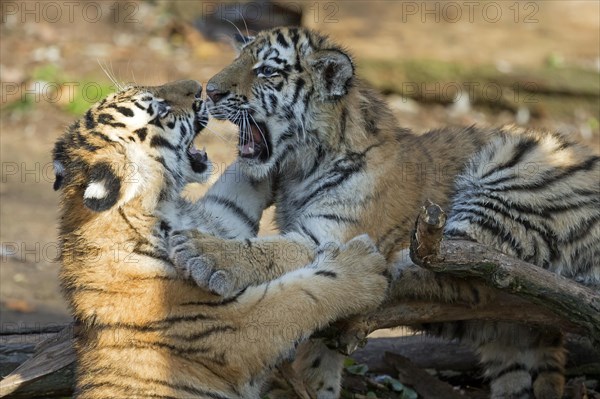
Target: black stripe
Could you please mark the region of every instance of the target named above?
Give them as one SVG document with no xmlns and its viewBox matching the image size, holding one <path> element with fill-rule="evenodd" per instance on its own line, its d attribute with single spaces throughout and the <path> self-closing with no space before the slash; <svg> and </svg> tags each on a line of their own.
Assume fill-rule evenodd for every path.
<svg viewBox="0 0 600 399">
<path fill-rule="evenodd" d="M 307 82 L 302 78 L 301 77 L 296 80 L 296 85 L 292 99 L 291 104 L 289 105 L 293 106 L 297 101 L 299 97 L 300 93 L 300 92 L 303 88 Z"/>
<path fill-rule="evenodd" d="M 291 36 L 292 43 L 295 47 L 298 44 L 300 36 L 299 37 L 299 32 L 297 28 L 290 28 L 288 32 Z M 298 51 L 297 53 L 299 53 Z"/>
<path fill-rule="evenodd" d="M 321 195 L 325 192 L 342 184 L 360 170 L 361 166 L 356 165 L 359 167 L 352 167 L 342 171 L 338 172 L 336 177 L 331 180 L 324 183 L 320 185 L 306 196 L 302 198 L 295 201 L 298 208 L 303 208 L 313 200 L 317 195 Z"/>
<path fill-rule="evenodd" d="M 187 342 L 192 341 L 200 341 L 211 336 L 215 334 L 226 332 L 235 332 L 237 329 L 231 326 L 215 326 L 194 334 L 188 335 L 175 334 L 169 335 L 169 338 L 181 339 Z"/>
<path fill-rule="evenodd" d="M 134 116 L 134 112 L 130 109 L 126 107 L 121 106 L 117 106 L 115 107 L 118 112 L 127 117 L 132 117 Z"/>
<path fill-rule="evenodd" d="M 146 108 L 140 104 L 136 101 L 135 100 L 134 104 L 136 107 L 142 110 L 146 111 Z"/>
<path fill-rule="evenodd" d="M 538 191 L 542 189 L 549 189 L 551 185 L 571 176 L 580 171 L 590 171 L 600 159 L 600 156 L 594 156 L 587 159 L 582 163 L 577 165 L 573 165 L 565 168 L 562 168 L 560 173 L 547 173 L 543 176 L 539 177 L 535 183 L 527 185 L 516 184 L 512 186 L 493 188 L 494 187 L 488 189 L 492 191 Z"/>
<path fill-rule="evenodd" d="M 520 216 L 514 216 L 507 210 L 502 209 L 496 204 L 492 202 L 480 201 L 482 202 L 476 201 L 476 205 L 471 207 L 472 203 L 462 206 L 456 206 L 451 210 L 457 214 L 466 213 L 472 213 L 484 219 L 491 219 L 496 220 L 496 214 L 500 214 L 505 218 L 520 224 L 528 230 L 537 232 L 540 238 L 544 243 L 550 253 L 551 260 L 558 259 L 559 255 L 558 252 L 556 236 L 554 232 L 550 231 L 544 226 L 535 225 L 528 220 L 523 218 Z M 527 256 L 522 260 L 531 261 L 531 257 Z M 491 214 L 485 213 L 482 208 L 492 213 Z M 534 263 L 537 263 L 538 260 L 533 257 Z M 533 238 L 533 242 L 537 244 L 537 240 Z"/>
<path fill-rule="evenodd" d="M 150 146 L 153 147 L 160 147 L 167 148 L 173 151 L 177 151 L 177 148 L 171 143 L 166 139 L 161 136 L 157 135 L 153 136 L 150 142 Z"/>
<path fill-rule="evenodd" d="M 106 349 L 125 350 L 133 348 L 137 349 L 162 350 L 169 350 L 170 355 L 174 355 L 196 362 L 199 354 L 207 354 L 211 349 L 204 346 L 196 347 L 193 346 L 185 348 L 181 346 L 159 341 L 138 341 L 131 339 L 129 339 L 121 345 L 105 345 L 102 347 Z"/>
<path fill-rule="evenodd" d="M 302 224 L 301 223 L 300 227 L 303 233 L 305 234 L 318 246 L 321 244 L 314 234 L 310 231 Z"/>
<path fill-rule="evenodd" d="M 85 115 L 85 124 L 86 128 L 91 130 L 92 129 L 96 126 L 96 122 L 95 121 L 92 113 L 91 110 L 88 110 Z"/>
<path fill-rule="evenodd" d="M 164 130 L 164 127 L 161 122 L 159 117 L 158 116 L 149 121 L 148 122 L 149 125 L 153 125 L 156 126 L 161 129 Z"/>
<path fill-rule="evenodd" d="M 136 129 L 133 133 L 137 135 L 142 143 L 143 142 L 146 138 L 148 132 L 146 127 L 141 127 L 143 128 Z"/>
<path fill-rule="evenodd" d="M 304 218 L 322 218 L 340 223 L 343 223 L 356 224 L 360 222 L 357 219 L 345 216 L 338 215 L 334 214 L 309 214 L 304 216 Z"/>
<path fill-rule="evenodd" d="M 259 221 L 254 220 L 247 214 L 245 210 L 232 201 L 226 198 L 221 197 L 213 194 L 208 194 L 203 197 L 203 201 L 210 201 L 224 206 L 237 215 L 247 226 L 251 228 L 251 230 L 255 235 L 258 231 L 259 227 Z"/>
<path fill-rule="evenodd" d="M 98 123 L 106 125 L 113 127 L 125 127 L 125 124 L 124 124 L 120 122 L 114 122 L 114 118 L 111 114 L 103 113 L 98 116 Z"/>
<path fill-rule="evenodd" d="M 276 96 L 276 95 L 271 93 L 270 95 L 269 93 L 269 99 L 273 109 L 274 110 L 275 106 L 276 108 L 278 104 L 278 100 Z"/>
<path fill-rule="evenodd" d="M 284 36 L 281 32 L 277 32 L 277 42 L 284 47 L 287 48 L 289 47 L 289 43 L 286 41 Z"/>
<path fill-rule="evenodd" d="M 139 241 L 136 245 L 136 246 L 141 245 L 147 245 L 152 246 L 149 240 L 142 235 L 130 221 L 126 214 L 125 213 L 122 207 L 118 207 L 118 211 L 120 215 L 128 226 L 131 229 L 135 232 L 138 237 Z"/>
<path fill-rule="evenodd" d="M 199 301 L 182 303 L 181 306 L 197 306 L 218 307 L 236 303 L 239 297 L 245 292 L 247 288 L 244 288 L 235 295 L 231 297 L 225 299 L 221 301 Z"/>
<path fill-rule="evenodd" d="M 495 220 L 487 215 L 474 210 L 469 210 L 457 215 L 457 221 L 466 220 L 490 232 L 495 237 L 501 237 L 504 243 L 509 245 L 516 253 L 518 258 L 523 259 L 523 250 L 518 240 L 516 240 L 509 230 L 505 229 L 506 226 L 500 224 Z M 470 213 L 473 217 L 469 216 Z"/>
<path fill-rule="evenodd" d="M 301 72 L 302 70 L 300 58 L 300 52 L 298 51 L 296 51 L 296 58 L 294 66 L 295 71 L 297 72 Z"/>
<path fill-rule="evenodd" d="M 101 147 L 95 145 L 89 142 L 87 138 L 78 130 L 76 131 L 77 135 L 76 137 L 77 139 L 77 144 L 81 147 L 82 147 L 91 152 L 95 152 L 97 150 L 101 148 Z M 93 135 L 92 131 L 90 133 Z"/>
<path fill-rule="evenodd" d="M 497 167 L 490 170 L 484 174 L 481 178 L 484 179 L 493 174 L 505 169 L 511 168 L 521 161 L 523 157 L 535 147 L 539 143 L 533 139 L 529 138 L 530 139 L 525 139 L 519 142 L 516 147 L 512 158 L 507 162 Z"/>
<path fill-rule="evenodd" d="M 182 316 L 172 316 L 164 318 L 164 319 L 151 322 L 141 325 L 129 323 L 119 322 L 111 324 L 109 323 L 98 323 L 93 326 L 99 330 L 110 330 L 121 329 L 142 332 L 152 332 L 170 329 L 175 324 L 179 323 L 203 321 L 209 321 L 214 320 L 214 317 L 199 313 L 198 314 Z"/>
<path fill-rule="evenodd" d="M 319 303 L 318 299 L 312 293 L 306 289 L 301 289 L 302 292 L 307 295 L 310 299 L 316 303 Z"/>
<path fill-rule="evenodd" d="M 258 301 L 256 301 L 255 305 L 256 305 L 263 301 L 265 298 L 270 287 L 271 281 L 270 281 L 266 283 L 265 288 L 261 297 Z"/>
<path fill-rule="evenodd" d="M 152 156 L 152 160 L 153 159 L 158 162 L 162 164 L 162 166 L 168 169 L 166 162 L 164 158 L 165 157 L 159 156 Z"/>
<path fill-rule="evenodd" d="M 319 271 L 315 272 L 315 275 L 318 275 L 334 279 L 337 278 L 337 273 L 327 270 L 317 270 Z"/>
<path fill-rule="evenodd" d="M 291 126 L 290 126 L 279 136 L 275 145 L 275 147 L 279 147 L 282 143 L 288 140 L 296 138 L 296 135 Z"/>
<path fill-rule="evenodd" d="M 106 141 L 108 143 L 114 143 L 106 134 L 98 132 L 94 130 L 93 130 L 89 132 L 88 133 L 95 137 L 97 137 L 102 140 Z"/>
<path fill-rule="evenodd" d="M 307 92 L 305 94 L 303 100 L 305 110 L 306 110 L 314 92 L 314 89 L 312 88 Z"/>
<path fill-rule="evenodd" d="M 507 209 L 512 209 L 517 211 L 520 213 L 524 213 L 536 215 L 548 218 L 554 213 L 569 211 L 574 209 L 578 209 L 585 206 L 590 206 L 592 207 L 600 205 L 600 197 L 598 197 L 599 193 L 592 193 L 589 202 L 580 202 L 560 204 L 556 204 L 541 206 L 534 206 L 526 204 L 521 204 L 512 202 L 508 202 L 506 197 L 496 193 L 490 192 L 487 189 L 486 192 L 473 194 L 474 197 L 480 195 L 485 198 L 490 198 L 495 200 Z M 563 197 L 563 201 L 567 199 Z M 577 194 L 574 190 L 573 193 Z M 579 199 L 576 196 L 575 199 Z"/>
<path fill-rule="evenodd" d="M 314 160 L 313 159 L 313 164 L 309 170 L 305 175 L 306 179 L 307 178 L 313 175 L 320 165 L 323 164 L 323 161 L 327 153 L 321 144 L 320 143 L 317 147 L 316 152 L 316 156 Z"/>
</svg>

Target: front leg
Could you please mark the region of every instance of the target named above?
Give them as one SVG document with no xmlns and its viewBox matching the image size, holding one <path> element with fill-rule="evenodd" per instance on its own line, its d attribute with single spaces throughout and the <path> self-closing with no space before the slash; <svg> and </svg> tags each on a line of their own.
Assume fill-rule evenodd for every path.
<svg viewBox="0 0 600 399">
<path fill-rule="evenodd" d="M 244 316 L 239 322 L 242 336 L 252 336 L 253 340 L 250 348 L 245 340 L 234 340 L 231 344 L 233 351 L 241 356 L 240 363 L 245 364 L 255 372 L 263 371 L 267 366 L 272 366 L 284 356 L 289 355 L 295 344 L 311 335 L 315 330 L 323 327 L 335 320 L 374 309 L 383 301 L 388 285 L 388 269 L 385 259 L 378 251 L 370 239 L 365 235 L 354 238 L 344 245 L 329 244 L 318 248 L 313 262 L 305 267 L 286 274 L 279 278 L 257 286 L 248 288 L 241 296 L 237 297 L 235 307 L 235 317 Z M 257 325 L 261 326 L 260 334 L 252 333 Z"/>
<path fill-rule="evenodd" d="M 258 285 L 280 277 L 284 274 L 302 267 L 312 262 L 315 256 L 315 245 L 300 235 L 294 234 L 281 236 L 254 238 L 242 240 L 224 239 L 201 233 L 196 230 L 175 231 L 170 238 L 170 257 L 174 264 L 183 274 L 187 278 L 192 278 L 198 285 L 222 296 L 230 296 L 241 289 L 251 285 Z"/>
</svg>

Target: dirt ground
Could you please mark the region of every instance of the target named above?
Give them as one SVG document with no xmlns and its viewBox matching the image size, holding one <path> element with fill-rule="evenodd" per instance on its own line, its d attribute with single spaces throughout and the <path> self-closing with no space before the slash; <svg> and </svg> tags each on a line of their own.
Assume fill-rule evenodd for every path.
<svg viewBox="0 0 600 399">
<path fill-rule="evenodd" d="M 184 78 L 193 78 L 205 82 L 234 58 L 228 44 L 208 41 L 201 34 L 179 29 L 180 21 L 232 15 L 230 11 L 222 11 L 220 3 L 209 3 L 211 11 L 189 1 L 167 2 L 123 1 L 117 9 L 114 2 L 75 2 L 75 7 L 53 1 L 61 15 L 41 2 L 2 2 L 0 61 L 2 92 L 0 129 L 2 176 L 0 187 L 0 256 L 0 328 L 4 330 L 66 322 L 69 317 L 57 283 L 56 240 L 57 194 L 52 191 L 53 176 L 50 155 L 53 142 L 82 109 L 105 94 L 110 82 L 102 69 L 106 69 L 120 81 L 153 84 Z M 553 1 L 419 2 L 369 1 L 328 2 L 300 1 L 287 4 L 304 10 L 303 25 L 325 31 L 352 51 L 359 66 L 362 60 L 438 60 L 469 65 L 493 65 L 499 70 L 509 70 L 519 67 L 539 68 L 551 64 L 560 68 L 563 64 L 600 73 L 600 3 L 596 1 Z M 447 105 L 417 102 L 391 93 L 388 100 L 402 125 L 420 132 L 433 127 L 470 124 L 497 125 L 519 122 L 526 125 L 564 131 L 600 148 L 598 128 L 599 113 L 579 112 L 558 119 L 552 115 L 520 119 L 513 111 L 482 109 L 463 104 Z M 213 160 L 221 164 L 230 162 L 235 154 L 235 130 L 227 124 L 213 123 L 210 132 L 198 139 Z M 262 223 L 261 234 L 274 232 L 268 215 Z M 203 189 L 195 187 L 190 190 L 191 195 L 199 195 Z"/>
</svg>

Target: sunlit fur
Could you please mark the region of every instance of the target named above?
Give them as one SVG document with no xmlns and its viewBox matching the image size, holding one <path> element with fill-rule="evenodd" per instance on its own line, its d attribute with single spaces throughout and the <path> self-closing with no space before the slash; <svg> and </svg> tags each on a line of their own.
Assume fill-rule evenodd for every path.
<svg viewBox="0 0 600 399">
<path fill-rule="evenodd" d="M 480 295 L 467 287 L 444 286 L 430 274 L 415 271 L 400 250 L 406 247 L 418 210 L 427 199 L 440 204 L 450 213 L 449 234 L 469 237 L 586 284 L 599 283 L 600 218 L 599 204 L 600 158 L 589 149 L 553 133 L 519 131 L 515 129 L 445 128 L 418 135 L 400 127 L 382 98 L 355 76 L 353 60 L 340 46 L 318 33 L 306 29 L 279 28 L 261 33 L 241 44 L 239 57 L 208 82 L 218 95 L 208 104 L 211 114 L 238 122 L 232 115 L 250 114 L 269 144 L 269 153 L 259 158 L 245 157 L 240 160 L 246 174 L 256 177 L 273 174 L 276 182 L 276 220 L 284 238 L 274 239 L 254 239 L 235 269 L 263 270 L 264 251 L 286 252 L 277 246 L 299 237 L 317 246 L 329 241 L 344 241 L 358 234 L 369 233 L 390 261 L 398 262 L 398 283 L 393 295 L 426 297 L 442 300 L 480 300 Z M 560 397 L 563 385 L 562 368 L 564 360 L 560 339 L 529 339 L 539 333 L 524 327 L 488 327 L 461 335 L 477 344 L 492 381 L 492 397 L 530 397 L 533 388 L 538 398 Z M 341 356 L 336 363 L 322 358 L 337 356 L 314 350 L 311 354 L 301 353 L 294 367 L 306 376 L 320 398 L 336 398 L 339 394 Z M 274 275 L 297 265 L 280 256 L 280 264 L 267 264 Z M 519 350 L 514 349 L 515 340 L 493 340 L 512 331 L 522 343 Z M 201 251 L 208 251 L 209 238 L 198 237 L 194 245 Z M 229 286 L 254 282 L 251 272 L 246 282 L 231 277 Z M 515 353 L 524 353 L 523 344 L 533 360 L 521 361 Z M 243 123 L 241 134 L 247 137 L 253 130 Z M 219 278 L 224 294 L 233 290 Z M 228 262 L 210 266 L 227 270 Z"/>
<path fill-rule="evenodd" d="M 133 87 L 111 96 L 95 105 L 57 141 L 54 151 L 56 189 L 61 189 L 60 232 L 62 266 L 60 276 L 63 292 L 81 329 L 76 339 L 77 361 L 75 398 L 260 398 L 264 375 L 282 358 L 290 355 L 298 342 L 334 319 L 376 307 L 384 297 L 387 285 L 385 261 L 366 237 L 359 238 L 346 245 L 322 250 L 310 265 L 271 281 L 243 290 L 225 300 L 196 285 L 196 274 L 187 274 L 185 267 L 177 270 L 167 258 L 167 238 L 175 229 L 196 228 L 204 232 L 234 239 L 250 238 L 256 234 L 263 208 L 271 201 L 270 181 L 259 182 L 243 176 L 233 164 L 200 201 L 192 204 L 180 199 L 179 192 L 186 182 L 205 180 L 208 170 L 204 170 L 203 156 L 187 148 L 207 120 L 198 97 L 201 86 L 196 81 L 182 81 L 158 87 Z"/>
</svg>

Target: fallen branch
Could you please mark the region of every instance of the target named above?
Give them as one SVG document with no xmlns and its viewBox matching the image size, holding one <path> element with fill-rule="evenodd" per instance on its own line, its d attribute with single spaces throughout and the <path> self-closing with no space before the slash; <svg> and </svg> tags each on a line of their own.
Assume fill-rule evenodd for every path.
<svg viewBox="0 0 600 399">
<path fill-rule="evenodd" d="M 438 337 L 421 334 L 411 334 L 399 337 L 370 338 L 365 346 L 352 354 L 352 358 L 359 364 L 367 364 L 370 371 L 379 374 L 395 375 L 396 369 L 388 364 L 384 358 L 385 353 L 390 352 L 404 356 L 421 369 L 435 370 L 437 374 L 443 373 L 449 370 L 456 374 L 467 375 L 474 379 L 482 378 L 480 362 L 476 354 L 472 348 L 457 341 L 449 341 Z M 567 352 L 566 376 L 573 377 L 584 375 L 594 379 L 600 377 L 600 348 L 594 347 L 590 340 L 574 334 L 566 334 L 565 345 Z"/>
<path fill-rule="evenodd" d="M 444 212 L 438 205 L 428 204 L 422 211 L 418 218 L 414 236 L 411 245 L 411 258 L 417 264 L 431 271 L 461 278 L 483 281 L 487 285 L 515 295 L 549 310 L 564 320 L 558 325 L 575 324 L 593 340 L 600 345 L 600 294 L 589 288 L 536 266 L 504 254 L 477 243 L 463 240 L 441 240 L 441 232 L 443 228 L 439 214 Z"/>
<path fill-rule="evenodd" d="M 72 394 L 73 376 L 73 370 L 71 366 L 75 359 L 75 353 L 73 345 L 73 334 L 76 328 L 72 324 L 58 329 L 54 326 L 36 331 L 6 332 L 0 335 L 0 368 L 2 375 L 11 373 L 0 381 L 0 397 L 10 396 L 12 398 L 51 397 L 49 396 L 63 397 Z"/>
<path fill-rule="evenodd" d="M 513 322 L 531 325 L 541 328 L 552 328 L 587 336 L 596 343 L 600 343 L 600 295 L 589 288 L 536 266 L 511 257 L 474 242 L 462 240 L 442 240 L 446 215 L 438 205 L 427 203 L 417 219 L 410 247 L 410 258 L 420 267 L 412 265 L 412 278 L 400 277 L 392 283 L 388 300 L 376 311 L 336 323 L 332 329 L 321 334 L 328 339 L 329 346 L 349 355 L 363 344 L 367 335 L 375 330 L 399 326 L 413 326 L 426 323 L 466 320 L 484 320 Z M 443 299 L 449 295 L 440 287 L 448 287 L 457 292 L 477 293 L 477 300 Z"/>
</svg>

